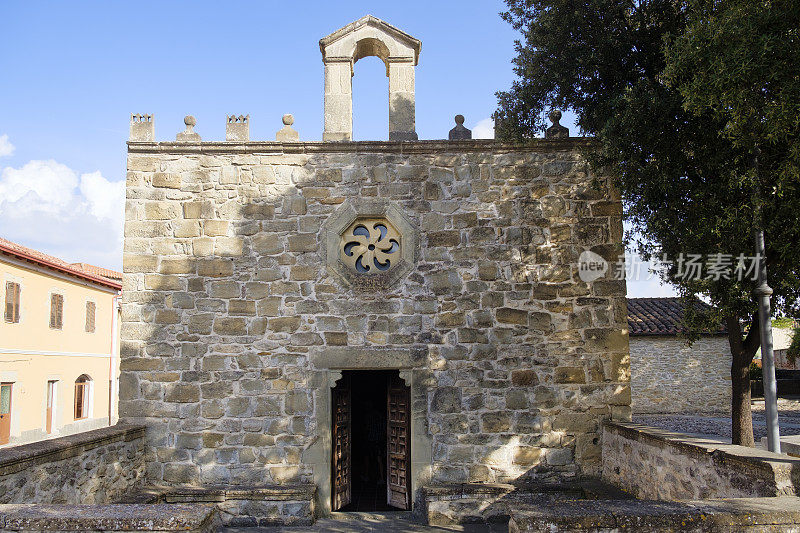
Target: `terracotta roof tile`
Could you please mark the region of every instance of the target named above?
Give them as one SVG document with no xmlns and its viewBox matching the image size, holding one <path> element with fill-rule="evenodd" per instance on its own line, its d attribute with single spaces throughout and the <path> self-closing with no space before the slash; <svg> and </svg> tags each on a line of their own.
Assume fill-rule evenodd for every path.
<svg viewBox="0 0 800 533">
<path fill-rule="evenodd" d="M 12 255 L 38 264 L 60 272 L 117 289 L 121 289 L 122 274 L 112 270 L 83 263 L 69 263 L 58 258 L 4 239 L 0 237 L 0 254 Z"/>
<path fill-rule="evenodd" d="M 122 281 L 122 273 L 120 272 L 86 263 L 72 263 L 71 265 L 87 273 L 120 282 Z"/>
<path fill-rule="evenodd" d="M 675 297 L 664 297 L 660 298 L 631 298 L 627 299 L 629 332 L 631 336 L 658 335 L 676 335 L 684 333 L 689 329 L 683 324 L 683 315 L 686 302 L 682 299 Z M 695 307 L 699 310 L 710 310 L 710 305 L 697 301 Z M 721 329 L 710 334 L 724 334 L 725 330 Z"/>
</svg>

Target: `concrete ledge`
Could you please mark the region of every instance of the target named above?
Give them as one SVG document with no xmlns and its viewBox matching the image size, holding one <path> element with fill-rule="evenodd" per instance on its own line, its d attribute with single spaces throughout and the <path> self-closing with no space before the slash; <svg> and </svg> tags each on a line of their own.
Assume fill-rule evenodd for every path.
<svg viewBox="0 0 800 533">
<path fill-rule="evenodd" d="M 583 137 L 570 137 L 572 138 L 534 139 L 520 144 L 503 142 L 490 139 L 460 140 L 456 141 L 442 140 L 400 141 L 357 141 L 335 142 L 326 141 L 296 142 L 263 141 L 235 142 L 212 141 L 208 142 L 159 142 L 127 141 L 128 153 L 134 153 L 211 154 L 215 153 L 234 154 L 258 153 L 263 154 L 366 153 L 443 153 L 452 152 L 461 153 L 494 151 L 499 152 L 517 152 L 534 151 L 539 152 L 570 151 L 580 147 L 587 147 L 597 143 L 593 138 Z"/>
<path fill-rule="evenodd" d="M 219 526 L 216 508 L 208 505 L 169 504 L 141 505 L 129 504 L 85 505 L 0 504 L 0 526 L 3 531 L 22 531 L 26 532 L 43 531 L 86 531 L 165 532 L 179 531 L 195 533 L 208 533 L 216 531 Z"/>
<path fill-rule="evenodd" d="M 315 486 L 310 484 L 255 486 L 194 486 L 181 487 L 159 486 L 149 486 L 128 495 L 120 503 L 133 504 L 212 504 L 218 509 L 221 523 L 226 526 L 246 527 L 291 525 L 300 526 L 313 524 Z"/>
<path fill-rule="evenodd" d="M 423 519 L 433 525 L 448 525 L 470 523 L 503 522 L 509 519 L 511 510 L 522 506 L 535 504 L 547 507 L 551 502 L 566 500 L 570 501 L 599 498 L 623 500 L 630 497 L 615 487 L 596 479 L 589 478 L 573 482 L 553 483 L 526 483 L 517 485 L 498 483 L 466 483 L 440 484 L 423 487 L 422 492 L 425 503 Z"/>
<path fill-rule="evenodd" d="M 781 453 L 794 457 L 800 457 L 800 435 L 792 435 L 790 436 L 781 436 L 780 441 Z M 767 441 L 767 437 L 762 437 L 761 442 L 763 448 L 766 449 L 768 444 Z"/>
<path fill-rule="evenodd" d="M 126 442 L 145 437 L 145 426 L 128 424 L 117 424 L 117 425 L 75 434 L 53 439 L 26 444 L 0 450 L 0 477 L 28 469 L 34 466 L 78 456 L 89 450 L 115 442 L 124 441 Z"/>
<path fill-rule="evenodd" d="M 202 487 L 170 488 L 164 495 L 165 501 L 169 502 L 190 501 L 198 502 L 207 497 L 211 501 L 223 501 L 229 499 L 246 499 L 253 500 L 286 501 L 300 500 L 307 501 L 312 500 L 316 489 L 313 485 L 306 485 L 247 486 L 223 487 Z"/>
<path fill-rule="evenodd" d="M 604 424 L 603 447 L 603 478 L 641 498 L 670 500 L 753 497 L 795 495 L 800 485 L 800 459 L 760 449 L 728 444 L 631 423 L 609 421 Z"/>
<path fill-rule="evenodd" d="M 600 500 L 556 502 L 546 506 L 525 506 L 511 510 L 509 529 L 510 533 L 533 532 L 581 531 L 603 532 L 618 531 L 634 531 L 644 533 L 669 531 L 674 532 L 760 532 L 800 531 L 800 498 L 792 497 L 771 498 L 754 498 L 677 502 Z"/>
</svg>

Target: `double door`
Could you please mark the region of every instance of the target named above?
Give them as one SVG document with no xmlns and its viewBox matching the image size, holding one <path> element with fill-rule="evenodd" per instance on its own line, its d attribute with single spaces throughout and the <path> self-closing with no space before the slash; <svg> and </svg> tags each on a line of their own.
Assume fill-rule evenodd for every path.
<svg viewBox="0 0 800 533">
<path fill-rule="evenodd" d="M 398 375 L 381 376 L 386 379 L 386 404 L 385 461 L 380 462 L 385 465 L 386 493 L 386 501 L 389 506 L 407 511 L 411 508 L 410 435 L 410 389 Z M 353 374 L 345 374 L 332 391 L 332 510 L 336 511 L 350 504 L 353 498 L 353 411 L 364 408 L 359 405 L 359 398 L 353 395 Z"/>
</svg>

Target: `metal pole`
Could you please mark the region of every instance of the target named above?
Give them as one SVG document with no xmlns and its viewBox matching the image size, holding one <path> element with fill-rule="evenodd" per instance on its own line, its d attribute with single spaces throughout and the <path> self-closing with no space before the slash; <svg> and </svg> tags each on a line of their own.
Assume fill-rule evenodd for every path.
<svg viewBox="0 0 800 533">
<path fill-rule="evenodd" d="M 767 275 L 765 255 L 764 231 L 759 229 L 755 231 L 757 257 L 759 262 L 758 267 L 758 284 L 754 292 L 758 296 L 759 306 L 760 337 L 762 361 L 762 370 L 764 388 L 768 451 L 780 453 L 780 442 L 777 405 L 777 394 L 771 322 L 770 297 L 773 292 L 767 283 Z"/>
</svg>

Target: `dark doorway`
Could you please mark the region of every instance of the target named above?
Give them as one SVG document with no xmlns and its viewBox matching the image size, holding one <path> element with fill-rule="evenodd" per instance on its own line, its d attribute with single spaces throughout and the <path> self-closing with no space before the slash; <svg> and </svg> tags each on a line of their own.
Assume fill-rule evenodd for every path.
<svg viewBox="0 0 800 533">
<path fill-rule="evenodd" d="M 333 391 L 333 510 L 346 511 L 384 511 L 410 509 L 410 390 L 399 377 L 399 371 L 343 371 L 343 376 Z"/>
</svg>

